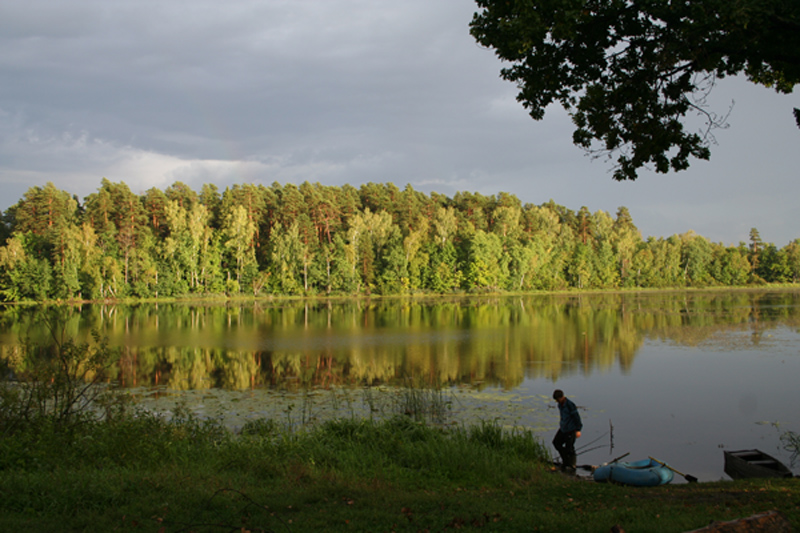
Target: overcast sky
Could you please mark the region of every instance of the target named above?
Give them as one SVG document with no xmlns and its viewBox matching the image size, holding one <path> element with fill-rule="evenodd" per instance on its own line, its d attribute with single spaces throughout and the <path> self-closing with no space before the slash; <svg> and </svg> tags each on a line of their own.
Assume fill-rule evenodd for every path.
<svg viewBox="0 0 800 533">
<path fill-rule="evenodd" d="M 798 95 L 781 95 L 739 79 L 723 79 L 711 95 L 712 109 L 724 113 L 735 102 L 726 130 L 717 131 L 710 162 L 694 161 L 689 171 L 666 175 L 644 172 L 636 182 L 613 182 L 610 163 L 589 158 L 571 143 L 572 124 L 562 108 L 552 107 L 543 122 L 533 121 L 515 100 L 516 88 L 498 77 L 502 65 L 491 50 L 481 49 L 470 35 L 468 25 L 477 6 L 469 0 L 211 0 L 205 1 L 119 0 L 0 2 L 0 210 L 16 203 L 29 187 L 49 182 L 81 198 L 97 190 L 103 177 L 127 183 L 135 193 L 181 181 L 199 191 L 203 183 L 215 183 L 221 190 L 235 183 L 316 182 L 326 185 L 385 183 L 453 196 L 457 191 L 515 194 L 523 203 L 555 202 L 577 211 L 582 206 L 615 214 L 619 206 L 627 206 L 644 237 L 665 237 L 690 230 L 725 245 L 749 240 L 750 227 L 757 227 L 763 240 L 781 246 L 800 236 L 800 133 L 790 111 L 800 105 Z"/>
</svg>

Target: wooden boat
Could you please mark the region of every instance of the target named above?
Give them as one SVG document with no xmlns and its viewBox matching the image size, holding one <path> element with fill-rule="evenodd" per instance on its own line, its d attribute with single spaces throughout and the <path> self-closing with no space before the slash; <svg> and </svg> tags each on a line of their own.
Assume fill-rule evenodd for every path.
<svg viewBox="0 0 800 533">
<path fill-rule="evenodd" d="M 792 477 L 792 472 L 782 463 L 773 457 L 757 449 L 750 450 L 724 451 L 724 472 L 734 479 L 755 478 L 778 477 Z"/>
<path fill-rule="evenodd" d="M 594 480 L 600 482 L 613 482 L 627 485 L 649 487 L 670 483 L 673 479 L 674 475 L 673 471 L 668 467 L 650 458 L 644 460 L 629 462 L 617 462 L 598 467 L 593 474 Z"/>
</svg>

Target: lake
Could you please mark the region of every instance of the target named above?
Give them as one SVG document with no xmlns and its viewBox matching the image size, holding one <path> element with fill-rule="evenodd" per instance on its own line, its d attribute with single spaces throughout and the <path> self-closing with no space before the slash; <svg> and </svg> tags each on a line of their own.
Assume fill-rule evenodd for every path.
<svg viewBox="0 0 800 533">
<path fill-rule="evenodd" d="M 406 299 L 276 301 L 73 306 L 62 309 L 63 334 L 85 342 L 96 330 L 122 351 L 112 380 L 145 408 L 165 411 L 182 401 L 201 416 L 222 418 L 233 429 L 254 418 L 270 417 L 295 427 L 337 416 L 381 416 L 404 409 L 411 389 L 445 411 L 443 423 L 471 422 L 480 419 L 534 430 L 549 445 L 559 417 L 551 393 L 558 387 L 579 406 L 584 422 L 583 436 L 578 440 L 579 464 L 599 464 L 629 451 L 633 460 L 653 456 L 703 481 L 723 479 L 723 449 L 758 448 L 776 456 L 798 473 L 779 437 L 785 430 L 800 432 L 800 382 L 800 291 L 747 290 Z M 45 344 L 51 336 L 40 319 L 45 310 L 11 306 L 0 311 L 0 360 L 12 360 L 22 338 Z"/>
</svg>

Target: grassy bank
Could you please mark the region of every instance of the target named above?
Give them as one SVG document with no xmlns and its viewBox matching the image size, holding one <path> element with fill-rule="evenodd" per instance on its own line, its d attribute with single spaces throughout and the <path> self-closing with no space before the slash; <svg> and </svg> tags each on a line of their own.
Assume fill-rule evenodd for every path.
<svg viewBox="0 0 800 533">
<path fill-rule="evenodd" d="M 40 421 L 0 437 L 0 531 L 211 531 L 446 531 L 459 529 L 489 531 L 607 531 L 617 523 L 629 531 L 675 532 L 701 527 L 713 520 L 728 520 L 771 509 L 780 510 L 800 529 L 798 480 L 688 484 L 642 489 L 597 484 L 549 471 L 547 449 L 527 431 L 504 432 L 492 423 L 444 430 L 400 416 L 382 422 L 348 419 L 329 422 L 308 431 L 288 432 L 273 421 L 252 422 L 236 435 L 214 422 L 201 421 L 179 410 L 171 421 L 150 415 L 120 416 L 101 422 L 88 420 L 66 426 Z"/>
<path fill-rule="evenodd" d="M 166 297 L 149 297 L 145 298 L 129 297 L 93 299 L 78 298 L 62 299 L 22 299 L 3 302 L 3 305 L 27 307 L 73 305 L 105 305 L 171 304 L 176 303 L 203 305 L 238 305 L 255 303 L 318 302 L 338 302 L 380 300 L 460 300 L 487 297 L 523 297 L 627 294 L 692 293 L 737 292 L 795 292 L 800 289 L 800 283 L 769 283 L 764 282 L 736 286 L 718 285 L 674 286 L 660 287 L 624 287 L 584 289 L 573 288 L 523 291 L 503 290 L 490 291 L 484 290 L 459 290 L 446 293 L 438 293 L 425 291 L 403 294 L 391 294 L 385 295 L 377 293 L 326 294 L 291 295 L 262 293 L 258 295 L 246 294 L 188 294 Z"/>
</svg>

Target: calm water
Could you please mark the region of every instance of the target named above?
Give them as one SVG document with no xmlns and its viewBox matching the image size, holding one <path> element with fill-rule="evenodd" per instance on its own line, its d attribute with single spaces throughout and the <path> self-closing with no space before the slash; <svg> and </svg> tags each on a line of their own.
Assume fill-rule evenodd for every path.
<svg viewBox="0 0 800 533">
<path fill-rule="evenodd" d="M 549 395 L 559 387 L 580 406 L 586 428 L 577 445 L 587 450 L 578 458 L 581 464 L 598 464 L 629 451 L 634 460 L 651 455 L 703 480 L 724 479 L 722 449 L 760 448 L 790 464 L 791 457 L 778 440 L 784 430 L 800 432 L 800 382 L 800 292 L 694 292 L 686 293 L 321 302 L 262 302 L 237 305 L 170 304 L 126 306 L 93 305 L 63 309 L 64 333 L 79 339 L 89 339 L 92 329 L 108 336 L 112 344 L 121 348 L 121 357 L 113 372 L 114 381 L 149 408 L 167 409 L 182 397 L 201 415 L 222 417 L 234 428 L 250 418 L 269 416 L 293 424 L 352 414 L 367 416 L 378 407 L 391 410 L 398 386 L 444 387 L 450 421 L 492 419 L 509 426 L 534 428 L 548 444 L 559 417 Z M 7 308 L 0 313 L 0 359 L 12 360 L 22 337 L 41 343 L 50 336 L 40 321 L 42 309 Z"/>
</svg>

